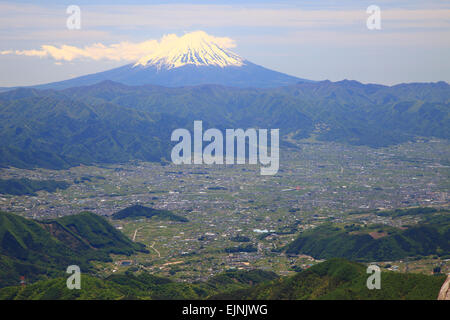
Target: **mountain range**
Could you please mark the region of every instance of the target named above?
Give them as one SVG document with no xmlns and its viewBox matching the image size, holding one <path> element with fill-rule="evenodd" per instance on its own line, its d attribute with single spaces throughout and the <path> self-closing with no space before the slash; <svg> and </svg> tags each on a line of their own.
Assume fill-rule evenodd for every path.
<svg viewBox="0 0 450 320">
<path fill-rule="evenodd" d="M 404 84 L 395 86 L 367 85 L 354 81 L 322 82 L 306 82 L 275 88 L 241 88 L 212 85 L 172 88 L 151 85 L 130 86 L 110 81 L 104 81 L 98 84 L 59 90 L 22 88 L 0 93 L 0 166 L 62 168 L 83 164 L 126 162 L 130 160 L 163 161 L 170 159 L 171 133 L 176 128 L 192 129 L 194 120 L 203 120 L 204 127 L 214 127 L 222 130 L 228 128 L 279 128 L 282 139 L 290 138 L 296 140 L 311 137 L 319 140 L 374 147 L 381 147 L 413 140 L 421 137 L 450 139 L 450 87 L 446 82 Z"/>
<path fill-rule="evenodd" d="M 367 277 L 366 266 L 343 259 L 331 259 L 291 276 L 281 278 L 271 272 L 260 270 L 229 270 L 215 276 L 204 282 L 188 283 L 179 283 L 144 272 L 138 273 L 114 274 L 104 279 L 85 274 L 82 275 L 83 290 L 66 290 L 66 278 L 57 278 L 46 280 L 42 280 L 24 287 L 17 286 L 0 289 L 0 300 L 85 300 L 89 299 L 104 300 L 135 300 L 139 299 L 164 300 L 184 299 L 237 300 L 392 300 L 435 300 L 438 296 L 440 287 L 445 281 L 445 275 L 404 274 L 395 272 L 384 271 L 381 275 L 382 290 L 368 290 L 366 286 Z"/>
</svg>

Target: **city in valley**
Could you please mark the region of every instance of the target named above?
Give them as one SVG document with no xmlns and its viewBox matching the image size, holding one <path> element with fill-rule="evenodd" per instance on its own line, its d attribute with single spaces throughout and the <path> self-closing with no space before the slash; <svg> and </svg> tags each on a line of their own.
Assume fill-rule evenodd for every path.
<svg viewBox="0 0 450 320">
<path fill-rule="evenodd" d="M 309 139 L 290 144 L 280 150 L 280 170 L 275 176 L 260 176 L 258 165 L 175 165 L 171 163 L 132 162 L 119 165 L 79 166 L 64 170 L 1 168 L 1 179 L 26 178 L 40 180 L 55 180 L 68 182 L 71 187 L 51 193 L 41 190 L 35 195 L 17 196 L 0 194 L 0 210 L 39 220 L 90 211 L 108 218 L 113 226 L 135 241 L 146 245 L 149 253 L 140 253 L 130 256 L 113 255 L 113 262 L 93 262 L 99 273 L 106 275 L 128 271 L 146 270 L 156 275 L 169 276 L 179 281 L 191 282 L 207 279 L 228 269 L 263 269 L 286 275 L 308 268 L 321 260 L 302 254 L 286 254 L 281 248 L 294 240 L 299 233 L 326 223 L 364 225 L 376 224 L 399 228 L 419 223 L 421 216 L 381 216 L 374 214 L 378 210 L 417 207 L 449 208 L 450 145 L 446 140 L 422 139 L 389 147 L 375 149 L 363 146 L 352 146 Z M 435 266 L 440 266 L 442 274 L 450 272 L 450 261 L 436 255 L 418 259 L 377 262 L 390 270 L 431 274 Z M 186 218 L 187 223 L 156 218 L 146 219 L 113 220 L 110 216 L 120 210 L 136 204 L 157 209 L 164 209 Z M 247 250 L 232 250 L 243 247 Z"/>
</svg>

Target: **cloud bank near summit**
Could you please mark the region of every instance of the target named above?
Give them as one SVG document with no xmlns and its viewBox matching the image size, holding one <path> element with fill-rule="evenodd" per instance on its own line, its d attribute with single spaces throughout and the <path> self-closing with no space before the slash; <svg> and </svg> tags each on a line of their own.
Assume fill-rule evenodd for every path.
<svg viewBox="0 0 450 320">
<path fill-rule="evenodd" d="M 144 56 L 149 55 L 163 48 L 167 48 L 176 47 L 185 42 L 186 36 L 193 34 L 194 32 L 180 36 L 173 34 L 164 35 L 160 40 L 151 39 L 141 42 L 130 42 L 126 41 L 114 44 L 106 45 L 102 43 L 97 43 L 82 47 L 67 45 L 56 46 L 45 44 L 38 49 L 22 50 L 8 50 L 0 51 L 0 55 L 14 55 L 36 57 L 44 58 L 47 57 L 59 61 L 72 61 L 78 59 L 84 59 L 97 61 L 102 60 L 136 62 Z M 211 35 L 205 34 L 209 42 L 213 43 L 222 48 L 229 49 L 236 47 L 234 39 L 226 37 L 216 37 Z"/>
</svg>

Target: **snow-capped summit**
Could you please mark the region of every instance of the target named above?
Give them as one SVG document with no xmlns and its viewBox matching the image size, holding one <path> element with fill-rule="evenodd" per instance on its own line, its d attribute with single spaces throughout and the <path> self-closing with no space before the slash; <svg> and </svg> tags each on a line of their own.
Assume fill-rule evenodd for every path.
<svg viewBox="0 0 450 320">
<path fill-rule="evenodd" d="M 60 89 L 78 86 L 90 85 L 108 80 L 128 85 L 145 85 L 150 84 L 171 87 L 193 86 L 210 84 L 239 87 L 272 87 L 283 86 L 301 82 L 306 80 L 268 69 L 244 59 L 229 50 L 234 47 L 234 42 L 229 38 L 214 37 L 202 31 L 196 31 L 179 37 L 173 34 L 165 36 L 158 42 L 149 48 L 149 52 L 140 58 L 137 62 L 117 68 L 64 81 L 37 86 L 37 88 L 47 88 Z"/>
<path fill-rule="evenodd" d="M 242 66 L 245 64 L 243 58 L 232 52 L 226 49 L 224 45 L 230 45 L 226 42 L 226 38 L 217 38 L 209 35 L 202 31 L 191 32 L 180 37 L 172 37 L 172 39 L 167 39 L 168 35 L 161 41 L 160 45 L 156 51 L 141 58 L 134 66 L 154 66 L 158 69 L 169 69 L 181 67 L 186 65 L 227 67 L 230 66 Z"/>
</svg>

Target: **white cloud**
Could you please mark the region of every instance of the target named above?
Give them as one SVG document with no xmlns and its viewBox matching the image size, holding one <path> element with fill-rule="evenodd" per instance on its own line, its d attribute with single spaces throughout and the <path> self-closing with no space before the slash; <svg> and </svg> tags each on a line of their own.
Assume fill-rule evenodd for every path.
<svg viewBox="0 0 450 320">
<path fill-rule="evenodd" d="M 185 36 L 180 37 L 175 34 L 169 34 L 162 37 L 160 41 L 153 39 L 138 43 L 128 42 L 121 42 L 116 44 L 106 45 L 99 42 L 89 46 L 79 47 L 68 45 L 55 46 L 51 45 L 42 45 L 40 49 L 22 50 L 8 50 L 0 52 L 3 55 L 10 54 L 26 56 L 47 57 L 60 61 L 72 61 L 76 59 L 104 60 L 119 61 L 137 61 L 144 56 L 151 54 L 161 48 L 175 47 L 177 43 L 183 41 Z M 215 43 L 221 47 L 226 48 L 231 48 L 236 45 L 232 39 L 225 37 L 216 37 L 205 34 L 209 41 Z"/>
</svg>

